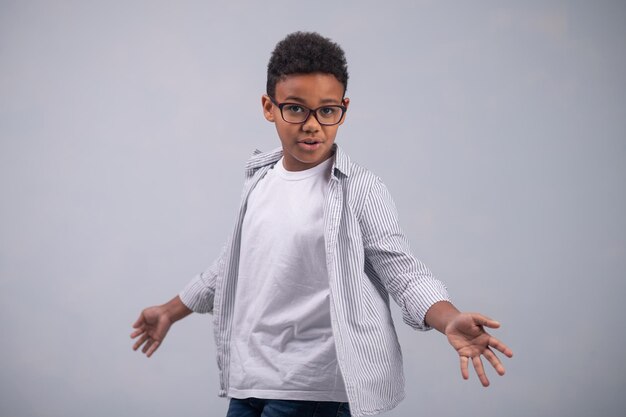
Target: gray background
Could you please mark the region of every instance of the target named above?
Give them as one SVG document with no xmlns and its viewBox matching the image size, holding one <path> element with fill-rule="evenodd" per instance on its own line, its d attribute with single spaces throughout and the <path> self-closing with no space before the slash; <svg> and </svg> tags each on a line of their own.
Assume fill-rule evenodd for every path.
<svg viewBox="0 0 626 417">
<path fill-rule="evenodd" d="M 492 387 L 483 389 L 474 374 L 468 382 L 461 379 L 455 353 L 437 332 L 417 333 L 398 323 L 407 377 L 407 399 L 387 416 L 622 416 L 626 414 L 623 306 L 625 292 L 626 134 L 626 4 L 622 2 L 384 2 L 0 1 L 0 416 L 224 416 L 227 402 L 216 395 L 218 385 L 211 317 L 195 315 L 174 326 L 161 350 L 150 360 L 131 350 L 130 328 L 142 307 L 167 301 L 213 259 L 230 230 L 241 189 L 244 162 L 255 147 L 266 150 L 279 145 L 273 127 L 261 117 L 260 96 L 264 92 L 266 63 L 276 42 L 294 30 L 315 30 L 341 43 L 347 54 L 351 76 L 347 93 L 353 104 L 337 139 L 352 158 L 381 176 L 394 196 L 413 249 L 447 285 L 458 307 L 491 315 L 504 325 L 495 333 L 516 352 L 503 378 L 490 371 Z"/>
</svg>

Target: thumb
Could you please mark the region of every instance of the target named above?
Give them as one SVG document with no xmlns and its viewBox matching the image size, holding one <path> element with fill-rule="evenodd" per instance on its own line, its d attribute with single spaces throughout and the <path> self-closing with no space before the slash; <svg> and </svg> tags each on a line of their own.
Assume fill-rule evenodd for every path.
<svg viewBox="0 0 626 417">
<path fill-rule="evenodd" d="M 479 325 L 491 328 L 499 328 L 501 324 L 497 321 L 488 317 L 478 313 L 474 313 L 473 316 L 474 322 Z"/>
<path fill-rule="evenodd" d="M 143 311 L 139 316 L 138 318 L 132 326 L 134 328 L 138 328 L 142 326 L 145 321 L 143 313 Z"/>
</svg>

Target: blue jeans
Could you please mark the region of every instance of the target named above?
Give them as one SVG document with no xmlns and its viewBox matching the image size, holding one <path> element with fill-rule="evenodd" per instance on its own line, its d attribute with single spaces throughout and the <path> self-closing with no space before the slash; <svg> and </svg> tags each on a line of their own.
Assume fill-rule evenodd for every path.
<svg viewBox="0 0 626 417">
<path fill-rule="evenodd" d="M 227 415 L 226 417 L 351 417 L 348 403 L 335 402 L 300 401 L 290 400 L 281 400 L 250 398 L 241 399 L 231 398 Z"/>
</svg>

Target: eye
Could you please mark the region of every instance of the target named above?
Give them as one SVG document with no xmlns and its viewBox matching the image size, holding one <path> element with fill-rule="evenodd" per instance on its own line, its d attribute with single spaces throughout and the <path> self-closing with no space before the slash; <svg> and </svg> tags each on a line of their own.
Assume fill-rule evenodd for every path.
<svg viewBox="0 0 626 417">
<path fill-rule="evenodd" d="M 339 112 L 339 108 L 334 106 L 332 107 L 323 107 L 319 109 L 318 110 L 318 114 L 323 117 L 333 117 Z"/>
<path fill-rule="evenodd" d="M 283 110 L 288 112 L 291 113 L 302 113 L 306 111 L 304 107 L 296 104 L 288 104 L 283 107 Z"/>
</svg>

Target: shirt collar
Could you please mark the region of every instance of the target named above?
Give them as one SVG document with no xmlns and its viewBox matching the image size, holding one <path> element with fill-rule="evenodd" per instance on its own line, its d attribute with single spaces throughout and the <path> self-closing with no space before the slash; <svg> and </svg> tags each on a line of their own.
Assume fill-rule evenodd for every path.
<svg viewBox="0 0 626 417">
<path fill-rule="evenodd" d="M 247 176 L 251 176 L 260 168 L 275 164 L 282 157 L 283 153 L 282 148 L 280 147 L 269 152 L 265 153 L 257 149 L 253 153 L 252 157 L 247 162 L 245 167 Z M 333 165 L 333 174 L 336 178 L 340 174 L 346 176 L 350 176 L 350 159 L 337 144 L 333 145 L 335 155 L 335 159 Z"/>
<path fill-rule="evenodd" d="M 337 176 L 338 172 L 348 177 L 350 176 L 350 168 L 351 164 L 350 159 L 347 154 L 344 153 L 341 147 L 334 143 L 335 155 L 335 159 L 333 167 L 333 175 Z"/>
</svg>

